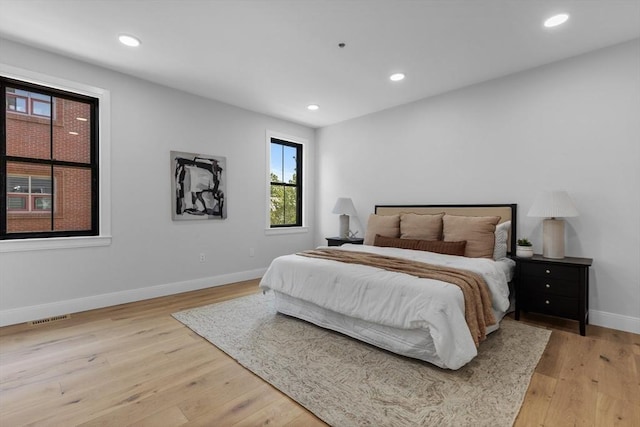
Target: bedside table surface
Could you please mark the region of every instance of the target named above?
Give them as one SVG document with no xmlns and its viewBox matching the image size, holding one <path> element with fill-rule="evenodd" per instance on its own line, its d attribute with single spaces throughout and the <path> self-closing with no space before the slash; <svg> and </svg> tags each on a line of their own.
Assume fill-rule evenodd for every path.
<svg viewBox="0 0 640 427">
<path fill-rule="evenodd" d="M 362 245 L 364 241 L 364 238 L 353 238 L 331 237 L 326 237 L 325 239 L 327 240 L 328 246 L 340 246 L 343 244 L 357 244 Z"/>
<path fill-rule="evenodd" d="M 591 258 L 570 257 L 566 257 L 562 259 L 546 258 L 539 254 L 534 254 L 534 257 L 520 257 L 514 256 L 511 258 L 519 262 L 546 263 L 552 263 L 561 265 L 563 264 L 573 266 L 591 266 L 593 261 Z"/>
</svg>

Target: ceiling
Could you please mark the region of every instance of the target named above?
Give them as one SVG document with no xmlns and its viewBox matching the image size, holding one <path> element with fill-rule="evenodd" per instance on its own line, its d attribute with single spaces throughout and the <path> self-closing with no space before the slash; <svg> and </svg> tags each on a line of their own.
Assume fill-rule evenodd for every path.
<svg viewBox="0 0 640 427">
<path fill-rule="evenodd" d="M 608 46 L 640 37 L 640 0 L 576 0 L 572 1 L 504 0 L 385 0 L 90 0 L 0 0 L 0 37 L 30 45 L 243 108 L 317 128 Z M 558 12 L 570 13 L 570 21 L 559 27 L 547 30 L 541 25 L 544 19 Z M 138 48 L 125 47 L 116 40 L 120 32 L 135 35 L 143 42 Z M 398 70 L 406 74 L 406 80 L 392 83 L 387 77 Z M 312 103 L 320 105 L 319 111 L 308 111 L 305 106 Z"/>
</svg>

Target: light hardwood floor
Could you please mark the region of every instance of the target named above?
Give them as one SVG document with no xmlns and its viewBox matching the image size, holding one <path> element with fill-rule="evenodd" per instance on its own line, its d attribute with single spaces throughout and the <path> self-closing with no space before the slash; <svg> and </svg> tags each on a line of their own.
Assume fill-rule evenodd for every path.
<svg viewBox="0 0 640 427">
<path fill-rule="evenodd" d="M 200 426 L 312 426 L 325 424 L 293 401 L 245 369 L 212 345 L 172 318 L 170 313 L 258 292 L 256 280 L 76 314 L 69 319 L 40 326 L 16 325 L 0 329 L 0 426 L 40 425 L 61 426 L 165 426 L 193 425 Z M 640 426 L 640 336 L 588 325 L 586 338 L 577 334 L 577 323 L 529 315 L 523 321 L 553 329 L 551 339 L 536 370 L 515 426 Z"/>
</svg>

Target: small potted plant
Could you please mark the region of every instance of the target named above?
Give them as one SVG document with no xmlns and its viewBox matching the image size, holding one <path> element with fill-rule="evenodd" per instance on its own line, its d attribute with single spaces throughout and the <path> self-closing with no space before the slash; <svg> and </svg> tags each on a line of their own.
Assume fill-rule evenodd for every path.
<svg viewBox="0 0 640 427">
<path fill-rule="evenodd" d="M 526 238 L 522 238 L 517 240 L 516 256 L 526 258 L 532 257 L 533 255 L 533 247 L 531 242 Z"/>
</svg>

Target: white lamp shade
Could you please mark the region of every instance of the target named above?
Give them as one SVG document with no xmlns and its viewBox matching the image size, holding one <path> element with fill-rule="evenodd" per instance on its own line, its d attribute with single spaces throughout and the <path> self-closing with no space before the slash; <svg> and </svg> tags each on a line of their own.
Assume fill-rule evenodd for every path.
<svg viewBox="0 0 640 427">
<path fill-rule="evenodd" d="M 566 191 L 547 191 L 539 194 L 534 201 L 527 215 L 527 216 L 532 217 L 557 218 L 570 217 L 574 217 L 578 216 L 578 212 L 572 200 Z"/>
<path fill-rule="evenodd" d="M 338 198 L 336 202 L 335 206 L 332 211 L 332 213 L 337 214 L 353 216 L 357 215 L 355 208 L 351 199 L 349 198 Z"/>
</svg>

